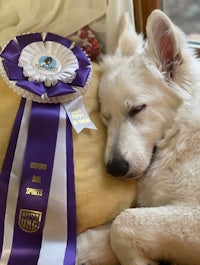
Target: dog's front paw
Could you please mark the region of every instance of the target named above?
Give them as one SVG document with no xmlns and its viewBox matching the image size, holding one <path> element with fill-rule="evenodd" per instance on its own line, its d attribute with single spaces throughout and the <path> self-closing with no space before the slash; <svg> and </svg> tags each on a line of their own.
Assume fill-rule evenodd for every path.
<svg viewBox="0 0 200 265">
<path fill-rule="evenodd" d="M 76 265 L 119 265 L 119 263 L 117 259 L 110 246 L 109 239 L 109 235 L 110 225 L 108 224 L 106 225 L 100 226 L 96 228 L 90 229 L 87 230 L 79 235 L 77 241 L 77 256 Z"/>
</svg>

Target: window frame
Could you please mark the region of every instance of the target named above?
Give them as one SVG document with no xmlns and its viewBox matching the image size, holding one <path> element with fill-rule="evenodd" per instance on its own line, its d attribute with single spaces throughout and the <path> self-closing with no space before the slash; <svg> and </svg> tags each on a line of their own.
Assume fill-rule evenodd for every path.
<svg viewBox="0 0 200 265">
<path fill-rule="evenodd" d="M 135 23 L 135 27 L 137 32 L 139 33 L 143 33 L 144 37 L 146 37 L 146 25 L 147 19 L 151 12 L 155 9 L 159 9 L 163 10 L 164 9 L 164 5 L 163 0 L 133 0 L 134 11 Z M 197 56 L 200 57 L 200 42 L 198 41 L 188 41 L 188 43 L 189 47 L 194 49 Z"/>
<path fill-rule="evenodd" d="M 146 25 L 147 19 L 151 12 L 155 9 L 162 9 L 163 7 L 163 1 L 161 0 L 133 0 L 134 11 L 135 21 L 136 32 L 140 33 L 142 32 L 146 37 Z"/>
</svg>

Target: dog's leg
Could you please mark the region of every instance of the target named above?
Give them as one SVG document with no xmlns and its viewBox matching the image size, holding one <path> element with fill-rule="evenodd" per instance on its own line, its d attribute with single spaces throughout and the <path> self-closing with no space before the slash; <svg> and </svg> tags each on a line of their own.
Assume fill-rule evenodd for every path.
<svg viewBox="0 0 200 265">
<path fill-rule="evenodd" d="M 78 236 L 77 243 L 77 258 L 76 265 L 119 265 L 119 263 L 115 255 L 110 246 L 110 224 L 106 224 L 92 229 L 89 229 L 85 231 Z"/>
<path fill-rule="evenodd" d="M 159 260 L 167 260 L 172 262 L 172 263 L 196 265 L 200 264 L 200 253 L 199 249 L 200 245 L 200 208 L 194 208 L 179 206 L 161 206 L 163 207 L 141 208 L 135 208 L 126 210 L 119 215 L 113 223 L 111 227 L 111 245 L 118 258 L 122 265 L 146 265 L 159 264 Z"/>
</svg>

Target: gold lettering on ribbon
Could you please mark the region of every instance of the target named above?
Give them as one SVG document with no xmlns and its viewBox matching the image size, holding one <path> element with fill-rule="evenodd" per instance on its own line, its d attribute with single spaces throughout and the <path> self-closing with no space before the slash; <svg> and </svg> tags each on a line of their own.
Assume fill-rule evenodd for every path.
<svg viewBox="0 0 200 265">
<path fill-rule="evenodd" d="M 81 124 L 88 123 L 91 121 L 88 119 L 83 119 L 79 120 L 80 125 Z"/>
<path fill-rule="evenodd" d="M 35 169 L 37 169 L 45 171 L 47 170 L 47 164 L 35 162 L 31 162 L 30 164 L 30 168 Z"/>
<path fill-rule="evenodd" d="M 83 113 L 81 109 L 76 109 L 72 110 L 72 121 L 73 125 L 81 124 L 90 123 L 90 119 L 88 117 L 87 119 L 84 113 Z"/>
<path fill-rule="evenodd" d="M 43 189 L 38 189 L 27 187 L 26 189 L 26 193 L 27 195 L 38 196 L 43 196 Z"/>
<path fill-rule="evenodd" d="M 76 110 L 72 110 L 72 118 L 75 119 L 79 119 L 84 118 L 84 114 L 82 113 L 81 109 L 74 109 Z"/>
<path fill-rule="evenodd" d="M 82 113 L 81 110 L 82 109 L 73 109 L 72 112 L 72 117 L 75 118 L 76 116 L 77 115 L 78 115 Z"/>
<path fill-rule="evenodd" d="M 19 227 L 25 232 L 30 233 L 36 232 L 40 227 L 42 215 L 42 212 L 38 211 L 31 210 L 27 209 L 20 209 L 19 217 L 18 222 Z"/>
<path fill-rule="evenodd" d="M 35 183 L 41 183 L 41 176 L 39 176 L 33 175 L 32 178 L 32 182 Z"/>
<path fill-rule="evenodd" d="M 73 125 L 77 125 L 79 123 L 76 121 L 72 121 Z"/>
</svg>

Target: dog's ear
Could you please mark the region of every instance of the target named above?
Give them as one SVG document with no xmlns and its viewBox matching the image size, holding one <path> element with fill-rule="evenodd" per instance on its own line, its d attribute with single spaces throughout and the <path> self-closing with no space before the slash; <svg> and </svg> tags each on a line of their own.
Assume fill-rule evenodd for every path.
<svg viewBox="0 0 200 265">
<path fill-rule="evenodd" d="M 170 76 L 173 76 L 176 66 L 181 64 L 182 59 L 181 56 L 181 49 L 185 41 L 184 39 L 184 35 L 179 28 L 174 25 L 171 21 L 161 10 L 156 10 L 152 12 L 147 21 L 147 26 L 146 30 L 147 34 L 148 49 L 148 53 L 153 59 L 156 63 L 162 72 L 166 73 Z"/>
<path fill-rule="evenodd" d="M 119 35 L 117 50 L 117 52 L 118 52 L 125 56 L 129 56 L 135 54 L 133 53 L 137 53 L 141 52 L 142 49 L 143 51 L 143 43 L 144 43 L 142 35 L 138 35 L 135 30 L 134 26 L 131 22 L 130 17 L 128 12 L 126 12 L 123 16 L 120 22 Z"/>
</svg>

